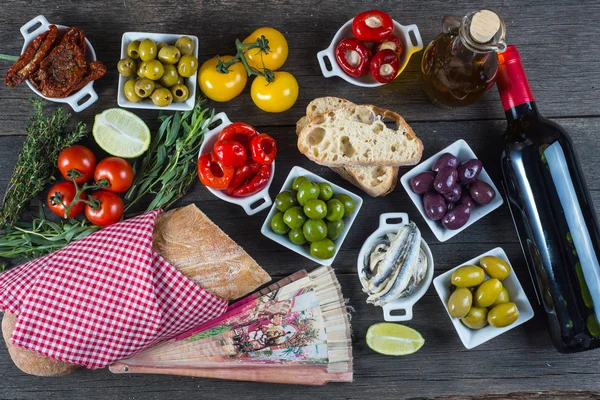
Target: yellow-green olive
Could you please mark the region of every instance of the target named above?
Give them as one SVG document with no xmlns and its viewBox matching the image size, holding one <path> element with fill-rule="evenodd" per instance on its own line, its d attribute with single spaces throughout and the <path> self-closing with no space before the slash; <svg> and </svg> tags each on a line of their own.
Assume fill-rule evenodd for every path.
<svg viewBox="0 0 600 400">
<path fill-rule="evenodd" d="M 159 50 L 158 58 L 162 63 L 167 64 L 176 64 L 180 60 L 181 56 L 181 52 L 177 47 L 173 46 L 166 46 Z"/>
<path fill-rule="evenodd" d="M 175 45 L 180 51 L 182 55 L 192 55 L 194 50 L 194 45 L 193 41 L 190 37 L 184 36 L 182 36 L 182 37 L 178 39 Z"/>
<path fill-rule="evenodd" d="M 180 77 L 177 71 L 177 67 L 175 65 L 165 64 L 164 67 L 164 72 L 161 78 L 160 77 L 160 82 L 163 86 L 167 87 L 171 87 L 177 84 Z"/>
<path fill-rule="evenodd" d="M 486 308 L 478 307 L 472 307 L 469 311 L 466 316 L 460 319 L 463 324 L 471 329 L 477 330 L 482 328 L 487 325 L 487 317 L 488 311 Z"/>
<path fill-rule="evenodd" d="M 170 105 L 173 100 L 173 96 L 169 89 L 161 87 L 162 88 L 155 89 L 152 93 L 151 98 L 153 102 L 156 106 L 163 107 Z"/>
<path fill-rule="evenodd" d="M 151 60 L 146 62 L 145 75 L 145 77 L 152 80 L 156 80 L 160 79 L 163 75 L 164 73 L 164 69 L 163 65 L 160 61 L 156 60 Z"/>
<path fill-rule="evenodd" d="M 135 84 L 135 92 L 139 97 L 144 98 L 145 98 L 151 95 L 155 88 L 155 82 L 147 78 L 142 78 L 137 80 Z"/>
<path fill-rule="evenodd" d="M 183 77 L 179 75 L 178 79 L 176 84 L 185 84 L 185 81 Z"/>
<path fill-rule="evenodd" d="M 141 78 L 145 78 L 145 74 L 147 69 L 147 63 L 148 62 L 142 61 L 137 64 L 137 70 L 136 72 L 138 77 Z"/>
<path fill-rule="evenodd" d="M 134 40 L 128 44 L 127 50 L 127 54 L 129 58 L 135 59 L 139 59 L 139 51 L 140 41 L 138 40 Z"/>
<path fill-rule="evenodd" d="M 135 89 L 136 80 L 134 79 L 130 79 L 125 83 L 124 88 L 124 94 L 128 101 L 134 102 L 138 102 L 142 99 L 136 94 Z"/>
<path fill-rule="evenodd" d="M 506 303 L 510 301 L 510 298 L 507 290 L 504 286 L 503 288 L 498 295 L 495 301 L 492 305 L 492 307 L 501 304 Z"/>
<path fill-rule="evenodd" d="M 157 54 L 157 47 L 155 43 L 150 39 L 144 39 L 139 46 L 139 54 L 142 61 L 149 61 L 155 59 Z"/>
<path fill-rule="evenodd" d="M 189 91 L 188 89 L 185 85 L 179 84 L 171 87 L 170 89 L 173 96 L 174 101 L 177 102 L 183 102 L 187 100 L 189 96 Z"/>
<path fill-rule="evenodd" d="M 157 44 L 157 50 L 160 54 L 160 50 L 164 47 L 169 45 L 165 42 L 161 42 Z"/>
<path fill-rule="evenodd" d="M 473 297 L 471 291 L 467 288 L 457 288 L 451 295 L 448 301 L 447 307 L 450 315 L 455 318 L 461 318 L 465 317 L 471 308 L 472 304 Z"/>
<path fill-rule="evenodd" d="M 178 66 L 178 70 L 179 74 L 183 77 L 188 78 L 192 76 L 197 72 L 198 68 L 198 62 L 197 58 L 191 55 L 183 55 L 179 61 Z"/>
<path fill-rule="evenodd" d="M 137 68 L 136 64 L 134 60 L 128 57 L 123 59 L 122 59 L 118 62 L 117 67 L 119 74 L 125 77 L 129 77 L 135 74 Z"/>
<path fill-rule="evenodd" d="M 485 256 L 480 259 L 480 265 L 488 276 L 501 280 L 504 280 L 510 273 L 510 268 L 509 264 L 505 261 L 497 257 L 493 256 Z"/>
<path fill-rule="evenodd" d="M 465 265 L 455 270 L 452 274 L 451 283 L 458 287 L 473 287 L 478 285 L 482 283 L 485 279 L 485 275 L 483 269 L 477 266 L 473 265 Z"/>
<path fill-rule="evenodd" d="M 496 300 L 499 294 L 503 288 L 502 284 L 497 278 L 492 278 L 482 283 L 477 289 L 474 298 L 476 307 L 488 307 L 492 305 Z"/>
<path fill-rule="evenodd" d="M 505 327 L 512 324 L 517 320 L 519 316 L 519 312 L 517 307 L 515 303 L 509 302 L 494 306 L 488 313 L 487 317 L 487 321 L 491 326 L 500 328 L 501 327 Z"/>
</svg>

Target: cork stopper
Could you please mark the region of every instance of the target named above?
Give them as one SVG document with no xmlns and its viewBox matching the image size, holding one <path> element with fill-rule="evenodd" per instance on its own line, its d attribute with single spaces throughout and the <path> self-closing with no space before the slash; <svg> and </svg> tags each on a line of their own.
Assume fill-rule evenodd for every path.
<svg viewBox="0 0 600 400">
<path fill-rule="evenodd" d="M 494 37 L 500 28 L 501 25 L 500 18 L 497 14 L 489 10 L 480 10 L 473 15 L 470 26 L 470 34 L 473 40 L 479 43 L 487 43 Z"/>
</svg>

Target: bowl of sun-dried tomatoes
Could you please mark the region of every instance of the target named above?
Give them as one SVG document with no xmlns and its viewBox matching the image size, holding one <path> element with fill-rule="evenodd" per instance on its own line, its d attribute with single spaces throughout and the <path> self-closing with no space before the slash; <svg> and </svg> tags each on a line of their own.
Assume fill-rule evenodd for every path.
<svg viewBox="0 0 600 400">
<path fill-rule="evenodd" d="M 95 52 L 91 44 L 80 28 L 60 25 L 50 24 L 44 16 L 39 15 L 22 26 L 20 31 L 24 39 L 24 43 L 21 55 L 5 76 L 5 83 L 12 88 L 25 81 L 32 91 L 39 96 L 51 101 L 69 104 L 76 113 L 88 107 L 99 98 L 93 87 L 93 82 L 103 76 L 106 72 L 106 66 L 101 62 L 97 61 Z"/>
</svg>

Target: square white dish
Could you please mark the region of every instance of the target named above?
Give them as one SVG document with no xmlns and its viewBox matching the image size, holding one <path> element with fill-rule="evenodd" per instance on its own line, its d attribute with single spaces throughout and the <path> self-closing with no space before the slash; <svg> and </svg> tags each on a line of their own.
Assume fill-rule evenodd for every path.
<svg viewBox="0 0 600 400">
<path fill-rule="evenodd" d="M 309 249 L 309 244 L 299 245 L 293 244 L 286 235 L 280 235 L 272 231 L 270 225 L 271 219 L 278 211 L 274 203 L 262 226 L 261 231 L 263 235 L 285 247 L 319 264 L 330 267 L 338 253 L 345 238 L 353 224 L 361 208 L 363 201 L 361 197 L 299 166 L 295 166 L 291 170 L 279 192 L 287 190 L 292 190 L 292 184 L 295 178 L 302 176 L 306 176 L 310 181 L 318 183 L 324 182 L 330 184 L 333 188 L 334 194 L 345 194 L 349 196 L 354 200 L 356 207 L 350 216 L 344 219 L 345 226 L 342 233 L 334 242 L 336 248 L 334 254 L 331 258 L 323 260 L 312 256 Z"/>
<path fill-rule="evenodd" d="M 485 216 L 502 205 L 504 201 L 498 189 L 485 169 L 483 167 L 478 179 L 487 183 L 495 190 L 496 196 L 488 205 L 477 205 L 471 210 L 471 214 L 467 223 L 461 228 L 454 230 L 447 229 L 442 225 L 440 221 L 434 221 L 426 216 L 422 200 L 423 195 L 420 195 L 413 192 L 410 186 L 410 179 L 423 172 L 430 171 L 438 157 L 445 153 L 451 153 L 462 163 L 470 159 L 478 158 L 466 142 L 462 139 L 460 139 L 450 145 L 419 164 L 402 176 L 401 183 L 407 193 L 438 240 L 441 242 L 447 241 Z"/>
<path fill-rule="evenodd" d="M 193 109 L 196 101 L 197 79 L 197 73 L 191 77 L 186 79 L 185 83 L 189 91 L 189 98 L 184 102 L 179 103 L 173 102 L 168 107 L 161 107 L 157 106 L 148 98 L 144 99 L 139 102 L 132 102 L 127 99 L 124 94 L 124 87 L 126 82 L 131 79 L 135 79 L 137 75 L 133 77 L 124 77 L 119 75 L 117 100 L 119 106 L 124 108 L 145 109 L 150 109 L 170 111 L 188 111 Z M 199 44 L 198 37 L 191 35 L 169 34 L 138 32 L 125 32 L 122 37 L 120 59 L 127 58 L 127 47 L 129 43 L 135 40 L 151 39 L 157 44 L 161 42 L 165 42 L 170 45 L 174 45 L 177 40 L 184 35 L 193 39 L 194 49 L 193 55 L 198 59 L 198 48 Z"/>
<path fill-rule="evenodd" d="M 435 278 L 433 281 L 434 286 L 463 344 L 467 349 L 471 349 L 484 343 L 516 327 L 533 318 L 534 312 L 532 307 L 522 287 L 506 254 L 502 248 L 497 247 L 470 260 L 458 266 Z M 473 330 L 464 325 L 458 318 L 451 317 L 446 306 L 451 293 L 451 277 L 453 272 L 460 267 L 464 265 L 479 265 L 479 260 L 485 256 L 496 256 L 507 262 L 510 266 L 510 274 L 502 282 L 503 286 L 507 289 L 509 295 L 510 301 L 515 303 L 519 311 L 519 318 L 512 324 L 502 328 L 498 328 L 488 325 L 481 329 L 477 330 Z M 486 274 L 486 280 L 490 278 Z"/>
</svg>

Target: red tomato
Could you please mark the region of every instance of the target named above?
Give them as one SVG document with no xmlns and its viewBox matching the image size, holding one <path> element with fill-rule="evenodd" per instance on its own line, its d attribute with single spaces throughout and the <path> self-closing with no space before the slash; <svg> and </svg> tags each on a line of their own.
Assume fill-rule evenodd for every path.
<svg viewBox="0 0 600 400">
<path fill-rule="evenodd" d="M 64 181 L 56 184 L 52 187 L 48 193 L 47 199 L 47 203 L 50 210 L 62 218 L 73 218 L 80 214 L 84 210 L 85 204 L 84 202 L 78 202 L 71 207 L 67 216 L 65 216 L 66 207 L 70 206 L 74 199 L 76 194 L 76 190 L 75 185 L 71 182 Z M 79 195 L 79 199 L 85 200 L 86 196 L 84 192 Z"/>
<path fill-rule="evenodd" d="M 213 150 L 216 159 L 226 166 L 233 167 L 238 167 L 242 165 L 246 162 L 247 158 L 247 154 L 246 149 L 241 143 L 233 140 L 220 140 L 215 143 Z"/>
<path fill-rule="evenodd" d="M 124 206 L 120 197 L 114 193 L 104 190 L 100 190 L 90 195 L 90 200 L 92 205 L 86 203 L 85 210 L 85 214 L 87 218 L 92 224 L 100 226 L 107 226 L 117 222 L 121 219 L 124 211 Z"/>
<path fill-rule="evenodd" d="M 98 184 L 103 178 L 108 182 L 108 186 L 103 188 L 110 191 L 119 193 L 124 192 L 129 189 L 132 184 L 134 177 L 133 169 L 127 161 L 118 157 L 107 157 L 98 163 L 94 172 L 94 179 Z"/>
<path fill-rule="evenodd" d="M 79 184 L 89 181 L 93 176 L 96 163 L 96 159 L 92 151 L 86 147 L 79 145 L 73 145 L 63 150 L 59 155 L 57 165 L 62 175 L 65 179 L 72 180 L 68 173 L 71 170 L 76 170 L 80 176 L 76 177 L 75 181 Z"/>
</svg>

